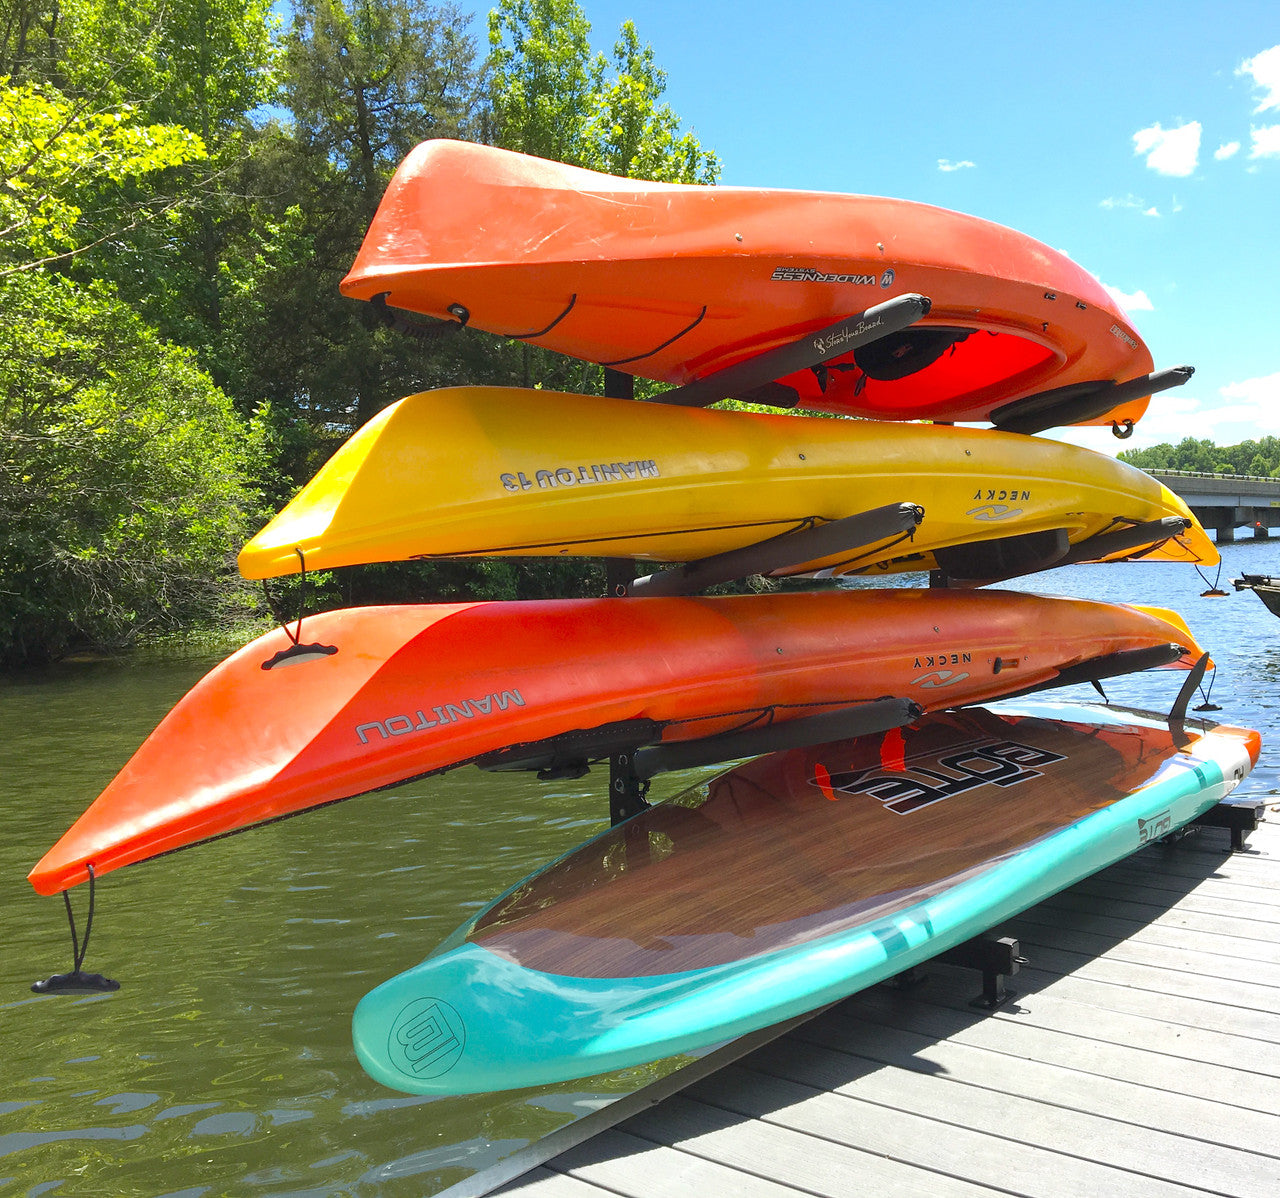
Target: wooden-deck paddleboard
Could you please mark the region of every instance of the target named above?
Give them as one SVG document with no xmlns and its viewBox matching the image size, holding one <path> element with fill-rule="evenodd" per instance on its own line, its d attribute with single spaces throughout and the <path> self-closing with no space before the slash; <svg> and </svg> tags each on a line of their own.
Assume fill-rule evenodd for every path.
<svg viewBox="0 0 1280 1198">
<path fill-rule="evenodd" d="M 929 298 L 933 309 L 919 325 L 850 355 L 837 343 L 818 347 L 823 365 L 782 377 L 787 403 L 871 417 L 971 421 L 1006 420 L 1021 400 L 1049 391 L 1137 379 L 1152 371 L 1152 358 L 1136 329 L 1098 281 L 1060 253 L 1010 228 L 923 204 L 875 197 L 736 187 L 688 186 L 618 178 L 485 146 L 439 139 L 417 146 L 394 174 L 350 272 L 341 285 L 343 294 L 481 328 L 649 378 L 682 385 L 811 335 L 893 297 L 915 292 Z M 1087 418 L 1092 424 L 1139 419 L 1149 401 L 1135 397 Z"/>
<path fill-rule="evenodd" d="M 525 746 L 559 743 L 575 762 L 645 745 L 693 741 L 852 707 L 890 695 L 932 709 L 993 699 L 1057 678 L 1062 670 L 1118 653 L 1187 651 L 1187 665 L 1202 652 L 1174 612 L 1018 593 L 886 590 L 725 597 L 575 600 L 354 608 L 308 616 L 297 629 L 278 629 L 246 645 L 207 675 L 175 706 L 107 788 L 30 873 L 35 890 L 48 895 L 134 862 L 248 826 Z"/>
<path fill-rule="evenodd" d="M 1106 536 L 1133 525 L 1179 516 L 1192 522 L 1180 536 L 1128 551 L 1147 560 L 1215 564 L 1218 552 L 1182 500 L 1140 469 L 1087 449 L 1017 434 L 920 424 L 824 419 L 694 409 L 511 388 L 462 387 L 417 394 L 390 406 L 354 435 L 302 491 L 239 555 L 240 570 L 248 578 L 266 578 L 311 569 L 422 557 L 487 555 L 595 555 L 682 562 L 718 554 L 894 503 L 916 504 L 925 512 L 919 528 L 823 558 L 788 563 L 774 573 L 843 572 L 882 573 L 936 568 L 935 550 L 1062 530 L 1069 545 L 1107 557 Z"/>
<path fill-rule="evenodd" d="M 930 716 L 904 730 L 756 759 L 612 829 L 511 888 L 421 964 L 379 986 L 360 1002 L 354 1015 L 354 1043 L 363 1068 L 386 1086 L 415 1093 L 456 1094 L 535 1086 L 627 1067 L 707 1046 L 803 1013 L 890 977 L 974 935 L 1185 824 L 1231 792 L 1258 759 L 1258 733 L 1196 721 L 1173 730 L 1161 719 L 1112 708 L 1023 703 Z"/>
</svg>

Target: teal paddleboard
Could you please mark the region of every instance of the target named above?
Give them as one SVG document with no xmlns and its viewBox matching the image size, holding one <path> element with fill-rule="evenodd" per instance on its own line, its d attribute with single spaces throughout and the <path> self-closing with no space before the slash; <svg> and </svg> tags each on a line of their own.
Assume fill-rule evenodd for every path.
<svg viewBox="0 0 1280 1198">
<path fill-rule="evenodd" d="M 1159 717 L 1097 706 L 1021 701 L 927 717 L 907 729 L 753 759 L 600 835 L 511 888 L 420 964 L 376 988 L 359 1002 L 352 1022 L 356 1052 L 367 1073 L 392 1089 L 423 1094 L 462 1094 L 541 1085 L 633 1066 L 718 1043 L 837 1000 L 918 964 L 1184 825 L 1230 793 L 1257 761 L 1258 733 L 1194 720 L 1174 729 Z"/>
</svg>

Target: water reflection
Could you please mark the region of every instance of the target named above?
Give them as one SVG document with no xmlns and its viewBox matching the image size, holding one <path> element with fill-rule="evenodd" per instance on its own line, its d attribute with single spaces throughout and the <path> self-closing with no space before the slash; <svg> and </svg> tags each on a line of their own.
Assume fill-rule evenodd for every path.
<svg viewBox="0 0 1280 1198">
<path fill-rule="evenodd" d="M 0 922 L 7 951 L 0 963 L 0 1059 L 6 1064 L 0 1098 L 0 1180 L 15 1193 L 202 1194 L 206 1193 L 415 1195 L 436 1191 L 654 1075 L 639 1069 L 604 1081 L 470 1099 L 428 1099 L 392 1094 L 369 1080 L 355 1062 L 348 1029 L 355 1002 L 376 984 L 416 963 L 484 903 L 550 858 L 585 839 L 605 824 L 604 780 L 597 773 L 572 784 L 463 771 L 351 801 L 118 872 L 103 882 L 87 967 L 121 979 L 123 990 L 114 995 L 34 996 L 29 982 L 69 967 L 71 948 L 59 900 L 37 898 L 24 880 L 28 869 L 108 781 L 173 702 L 212 663 L 197 660 L 72 665 L 0 684 L 0 765 L 7 836 L 0 840 Z M 1182 612 L 1220 664 L 1211 696 L 1224 707 L 1216 718 L 1260 727 L 1265 753 L 1245 791 L 1280 795 L 1280 771 L 1272 745 L 1280 743 L 1280 623 L 1250 593 L 1206 600 L 1194 570 L 1153 564 L 1074 568 L 1024 581 L 1022 589 L 1173 606 Z M 1158 672 L 1104 684 L 1115 701 L 1167 708 L 1183 676 Z M 1224 574 L 1280 571 L 1279 552 L 1266 545 L 1226 546 Z M 672 794 L 685 779 L 659 778 L 657 796 Z"/>
</svg>

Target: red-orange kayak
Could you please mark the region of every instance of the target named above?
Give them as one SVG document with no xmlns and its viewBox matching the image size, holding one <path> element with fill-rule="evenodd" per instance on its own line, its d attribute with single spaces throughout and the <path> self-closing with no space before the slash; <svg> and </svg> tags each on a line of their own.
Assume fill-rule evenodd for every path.
<svg viewBox="0 0 1280 1198">
<path fill-rule="evenodd" d="M 357 608 L 308 616 L 301 624 L 298 649 L 282 628 L 255 640 L 215 668 L 176 705 L 108 787 L 33 870 L 30 879 L 38 893 L 55 893 L 110 870 L 228 832 L 469 762 L 504 749 L 602 729 L 632 746 L 688 741 L 818 714 L 892 696 L 935 710 L 992 699 L 1056 678 L 1063 669 L 1116 654 L 1174 645 L 1200 656 L 1187 627 L 1172 612 L 1006 592 L 871 590 L 709 598 L 607 599 Z"/>
<path fill-rule="evenodd" d="M 645 377 L 682 385 L 799 340 L 894 297 L 916 293 L 933 305 L 921 323 L 848 354 L 839 343 L 821 347 L 821 366 L 784 376 L 773 401 L 868 417 L 986 421 L 1024 432 L 1063 423 L 1138 420 L 1149 390 L 1084 417 L 1020 427 L 1019 405 L 1049 391 L 1056 397 L 1142 378 L 1152 372 L 1152 357 L 1134 327 L 1096 279 L 1061 254 L 1023 234 L 984 220 L 917 203 L 875 197 L 736 187 L 678 185 L 623 179 L 480 145 L 438 139 L 416 147 L 393 176 L 350 273 L 341 284 L 343 294 L 510 336 Z"/>
</svg>

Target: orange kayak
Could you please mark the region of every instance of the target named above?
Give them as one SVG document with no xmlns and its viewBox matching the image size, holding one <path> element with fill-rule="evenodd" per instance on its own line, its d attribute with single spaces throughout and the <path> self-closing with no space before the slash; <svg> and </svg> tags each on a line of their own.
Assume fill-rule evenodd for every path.
<svg viewBox="0 0 1280 1198">
<path fill-rule="evenodd" d="M 35 890 L 49 895 L 119 867 L 239 829 L 525 746 L 572 742 L 587 760 L 615 751 L 703 740 L 895 697 L 932 710 L 990 700 L 1050 681 L 1080 664 L 1136 651 L 1163 652 L 1162 663 L 1199 651 L 1185 625 L 1172 612 L 1000 591 L 865 590 L 708 598 L 599 599 L 356 608 L 308 616 L 293 639 L 279 628 L 245 646 L 210 672 L 170 712 L 113 781 L 29 875 Z"/>
<path fill-rule="evenodd" d="M 345 295 L 483 329 L 651 379 L 684 385 L 811 336 L 897 296 L 924 295 L 932 306 L 920 323 L 847 353 L 840 334 L 817 349 L 821 364 L 784 375 L 764 393 L 738 396 L 866 417 L 993 422 L 1016 431 L 1039 431 L 1054 424 L 1135 422 L 1146 408 L 1149 389 L 1109 405 L 1106 390 L 1148 376 L 1153 359 L 1135 328 L 1097 280 L 1061 254 L 1008 227 L 919 203 L 875 197 L 750 188 L 667 184 L 618 178 L 481 145 L 436 139 L 417 146 L 394 174 L 342 290 Z M 1103 396 L 1082 418 L 1054 407 L 1092 390 Z"/>
</svg>

